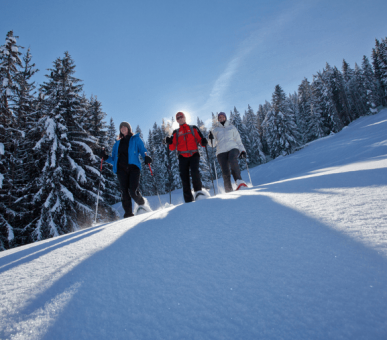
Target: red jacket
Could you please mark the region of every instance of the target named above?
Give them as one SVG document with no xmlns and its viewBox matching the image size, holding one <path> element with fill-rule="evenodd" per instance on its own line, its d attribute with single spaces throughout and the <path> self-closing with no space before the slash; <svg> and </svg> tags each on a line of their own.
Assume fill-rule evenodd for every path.
<svg viewBox="0 0 387 340">
<path fill-rule="evenodd" d="M 200 143 L 201 146 L 204 146 L 201 144 L 202 138 L 201 134 L 196 126 L 192 126 L 192 129 L 195 135 L 193 136 L 189 125 L 183 124 L 177 129 L 173 133 L 173 143 L 168 147 L 171 151 L 175 150 L 177 144 L 177 149 L 178 153 L 184 157 L 191 157 L 194 153 L 198 152 L 198 147 L 197 143 Z M 196 141 L 195 141 L 195 136 L 196 137 Z"/>
</svg>

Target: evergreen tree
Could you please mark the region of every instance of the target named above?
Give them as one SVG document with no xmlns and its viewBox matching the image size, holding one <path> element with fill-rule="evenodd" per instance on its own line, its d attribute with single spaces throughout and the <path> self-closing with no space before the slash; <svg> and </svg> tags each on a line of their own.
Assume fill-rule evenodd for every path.
<svg viewBox="0 0 387 340">
<path fill-rule="evenodd" d="M 85 109 L 81 101 L 82 86 L 79 79 L 74 77 L 75 65 L 67 51 L 63 59 L 58 58 L 55 62 L 47 81 L 43 85 L 41 91 L 45 96 L 43 111 L 43 117 L 39 122 L 37 128 L 42 137 L 36 144 L 34 148 L 41 171 L 41 175 L 30 184 L 31 191 L 36 193 L 32 200 L 37 210 L 38 218 L 28 225 L 33 240 L 39 240 L 63 234 L 77 229 L 81 226 L 91 225 L 94 217 L 99 177 L 100 173 L 97 169 L 98 160 L 94 155 L 90 146 L 94 145 L 96 140 L 84 130 L 80 124 L 85 113 Z M 99 210 L 100 218 L 109 219 L 114 213 L 101 197 Z"/>
<path fill-rule="evenodd" d="M 305 77 L 299 86 L 298 91 L 298 114 L 296 114 L 296 123 L 298 127 L 301 136 L 301 140 L 303 144 L 309 141 L 307 135 L 308 127 L 310 124 L 310 110 L 312 98 L 311 99 L 312 94 L 311 85 Z"/>
<path fill-rule="evenodd" d="M 293 152 L 299 145 L 297 138 L 297 127 L 295 123 L 295 118 L 292 112 L 289 111 L 289 101 L 287 100 L 284 92 L 280 86 L 276 85 L 272 98 L 272 110 L 268 113 L 264 122 L 264 126 L 272 158 L 276 158 L 280 155 L 287 155 Z"/>
<path fill-rule="evenodd" d="M 374 114 L 378 112 L 377 108 L 380 103 L 380 99 L 378 95 L 378 87 L 372 67 L 367 57 L 363 55 L 362 68 L 362 84 L 366 92 L 367 106 L 367 114 Z"/>
<path fill-rule="evenodd" d="M 109 154 L 111 154 L 113 146 L 114 146 L 116 139 L 117 138 L 115 125 L 113 119 L 114 118 L 110 118 L 110 122 L 107 131 L 107 141 L 106 152 Z M 143 139 L 142 134 L 141 134 L 141 138 Z M 138 128 L 139 130 L 139 125 Z M 141 132 L 141 130 L 139 131 Z"/>
<path fill-rule="evenodd" d="M 21 47 L 16 44 L 18 37 L 13 35 L 13 30 L 7 33 L 5 45 L 0 46 L 0 145 L 1 149 L 0 172 L 2 185 L 0 189 L 0 250 L 8 249 L 16 244 L 14 225 L 14 221 L 18 214 L 14 209 L 14 204 L 18 197 L 15 188 L 15 184 L 16 166 L 18 161 L 15 155 L 15 148 L 19 144 L 20 139 L 24 137 L 24 133 L 18 129 L 18 123 L 14 115 L 14 111 L 16 107 L 22 63 L 19 50 Z"/>
<path fill-rule="evenodd" d="M 264 153 L 260 135 L 257 124 L 258 123 L 257 118 L 252 108 L 248 104 L 248 108 L 245 112 L 244 118 L 245 124 L 246 142 L 245 146 L 247 154 L 249 154 L 249 159 L 250 163 L 255 164 L 260 164 L 266 162 L 266 158 Z"/>
<path fill-rule="evenodd" d="M 372 51 L 372 63 L 375 77 L 378 96 L 380 98 L 381 104 L 381 105 L 385 106 L 387 105 L 386 94 L 386 86 L 384 85 L 383 76 L 383 71 L 381 68 L 381 60 L 382 58 L 380 52 L 380 43 L 376 38 L 375 40 L 375 47 Z"/>
</svg>

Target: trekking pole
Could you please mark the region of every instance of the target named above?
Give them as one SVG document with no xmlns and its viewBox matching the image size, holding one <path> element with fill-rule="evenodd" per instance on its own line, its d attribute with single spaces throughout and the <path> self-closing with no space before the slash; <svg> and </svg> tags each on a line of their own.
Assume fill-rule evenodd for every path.
<svg viewBox="0 0 387 340">
<path fill-rule="evenodd" d="M 217 184 L 218 194 L 219 192 L 219 186 L 217 174 L 216 167 L 215 156 L 214 158 L 214 171 L 217 183 Z M 213 149 L 213 139 L 211 139 L 211 145 Z M 214 154 L 214 149 L 213 152 Z"/>
<path fill-rule="evenodd" d="M 214 170 L 216 178 L 217 184 L 218 194 L 219 192 L 219 186 L 217 174 L 216 167 L 215 159 L 214 161 Z"/>
<path fill-rule="evenodd" d="M 209 168 L 210 175 L 213 187 L 214 192 L 214 196 L 216 196 L 216 195 L 213 179 L 211 169 Z M 209 165 L 211 164 L 209 160 L 208 149 L 207 151 L 207 146 L 206 144 L 205 148 L 207 156 L 207 161 Z"/>
<path fill-rule="evenodd" d="M 103 162 L 103 158 L 101 158 L 101 163 L 100 167 L 99 180 L 98 193 L 97 197 L 96 208 L 94 224 L 96 224 L 98 208 L 99 198 L 100 189 L 101 179 L 102 168 Z"/>
<path fill-rule="evenodd" d="M 253 186 L 252 183 L 250 174 L 247 162 L 247 158 L 245 158 L 246 166 L 248 173 L 251 185 L 252 186 Z"/>
<path fill-rule="evenodd" d="M 149 168 L 151 173 L 151 177 L 153 178 L 154 183 L 158 197 L 159 198 L 160 206 L 162 209 L 162 205 L 160 197 L 158 191 L 154 176 L 152 171 L 150 163 L 148 163 Z"/>
<path fill-rule="evenodd" d="M 171 195 L 172 183 L 171 162 L 170 157 L 168 144 L 167 144 L 164 139 L 163 143 L 166 145 L 167 156 L 168 162 L 169 163 L 167 167 L 169 175 L 169 189 L 170 205 L 171 203 Z"/>
</svg>

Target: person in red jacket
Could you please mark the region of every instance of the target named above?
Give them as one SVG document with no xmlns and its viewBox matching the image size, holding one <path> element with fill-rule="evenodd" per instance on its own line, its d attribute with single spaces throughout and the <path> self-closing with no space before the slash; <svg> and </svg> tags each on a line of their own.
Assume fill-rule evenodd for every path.
<svg viewBox="0 0 387 340">
<path fill-rule="evenodd" d="M 199 171 L 199 164 L 200 158 L 198 150 L 199 144 L 204 147 L 208 144 L 207 140 L 203 136 L 198 128 L 194 126 L 187 125 L 185 116 L 183 112 L 178 112 L 176 115 L 176 121 L 179 123 L 180 127 L 174 131 L 171 137 L 166 137 L 165 142 L 168 143 L 170 151 L 177 150 L 179 162 L 179 171 L 183 186 L 183 192 L 185 203 L 191 202 L 195 199 L 196 200 L 200 196 L 210 196 L 207 192 L 202 189 L 202 184 Z M 194 198 L 192 194 L 189 173 L 191 169 L 192 182 L 195 194 Z"/>
</svg>

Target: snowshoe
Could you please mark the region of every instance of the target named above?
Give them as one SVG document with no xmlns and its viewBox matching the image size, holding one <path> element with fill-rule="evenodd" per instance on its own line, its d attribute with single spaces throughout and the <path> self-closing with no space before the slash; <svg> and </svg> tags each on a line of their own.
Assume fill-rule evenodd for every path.
<svg viewBox="0 0 387 340">
<path fill-rule="evenodd" d="M 246 183 L 242 180 L 237 180 L 236 183 L 237 187 L 236 190 L 247 188 L 247 187 Z"/>
<path fill-rule="evenodd" d="M 136 216 L 144 213 L 151 212 L 152 210 L 149 205 L 148 201 L 144 198 L 145 202 L 145 204 L 143 205 L 138 205 L 136 204 L 135 210 L 135 214 Z"/>
<path fill-rule="evenodd" d="M 200 190 L 194 193 L 194 200 L 196 201 L 210 197 L 210 196 L 209 192 L 205 189 L 201 189 L 203 190 Z"/>
</svg>

